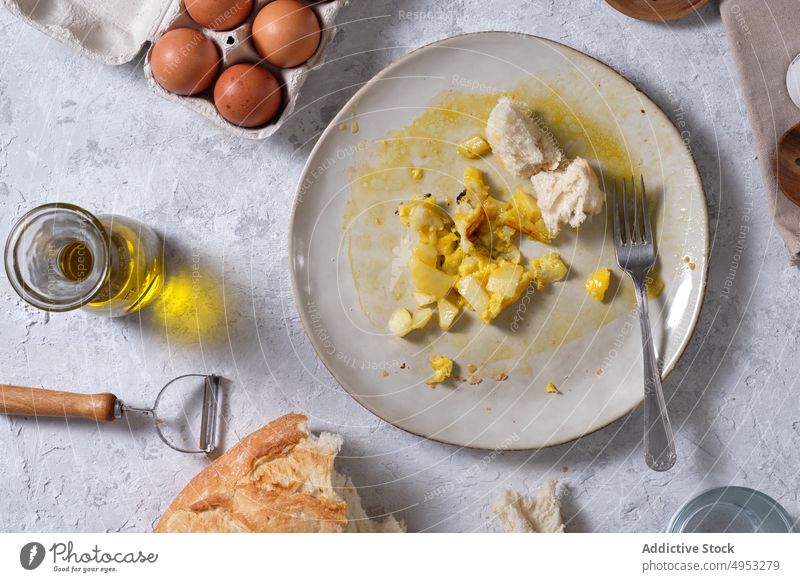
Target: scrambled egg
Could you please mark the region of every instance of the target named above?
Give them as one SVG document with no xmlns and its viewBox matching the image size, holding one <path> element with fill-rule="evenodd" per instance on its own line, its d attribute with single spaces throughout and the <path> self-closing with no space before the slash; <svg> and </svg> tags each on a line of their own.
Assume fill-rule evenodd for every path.
<svg viewBox="0 0 800 582">
<path fill-rule="evenodd" d="M 552 383 L 548 383 L 545 389 L 548 394 L 560 394 L 560 392 L 556 386 L 556 385 Z"/>
<path fill-rule="evenodd" d="M 516 302 L 531 285 L 538 291 L 566 276 L 567 268 L 557 253 L 551 253 L 525 266 L 515 238 L 521 233 L 541 242 L 551 242 L 534 197 L 518 190 L 510 201 L 503 201 L 492 197 L 481 171 L 473 167 L 466 167 L 463 179 L 465 189 L 458 197 L 452 217 L 429 195 L 415 197 L 400 205 L 396 214 L 402 224 L 418 233 L 419 240 L 412 250 L 409 265 L 410 278 L 414 289 L 414 298 L 419 307 L 413 314 L 404 308 L 396 310 L 390 321 L 390 331 L 401 337 L 413 329 L 420 329 L 432 318 L 433 312 L 429 306 L 435 305 L 440 329 L 448 330 L 464 308 L 474 311 L 483 322 L 491 322 L 506 308 Z"/>
<path fill-rule="evenodd" d="M 562 280 L 566 275 L 568 270 L 558 254 L 554 252 L 537 259 L 530 261 L 530 264 L 537 290 L 543 289 L 550 284 L 556 281 Z"/>
<path fill-rule="evenodd" d="M 584 285 L 587 292 L 591 297 L 600 302 L 604 300 L 605 295 L 610 283 L 610 270 L 606 268 L 601 268 L 592 273 Z"/>
<path fill-rule="evenodd" d="M 440 355 L 435 355 L 430 358 L 430 363 L 434 372 L 433 376 L 425 383 L 432 385 L 442 383 L 452 375 L 453 367 L 453 361 L 448 357 Z"/>
</svg>

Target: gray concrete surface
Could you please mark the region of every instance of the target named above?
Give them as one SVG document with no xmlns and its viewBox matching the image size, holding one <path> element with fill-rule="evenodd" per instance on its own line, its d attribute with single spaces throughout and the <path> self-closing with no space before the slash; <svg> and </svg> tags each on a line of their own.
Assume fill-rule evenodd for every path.
<svg viewBox="0 0 800 582">
<path fill-rule="evenodd" d="M 568 531 L 659 531 L 685 499 L 710 486 L 732 483 L 760 488 L 782 502 L 794 517 L 799 516 L 800 425 L 797 291 L 800 273 L 789 264 L 765 204 L 746 114 L 716 7 L 669 27 L 630 21 L 597 0 L 566 2 L 535 0 L 408 2 L 354 0 L 340 15 L 341 29 L 328 54 L 332 64 L 314 73 L 305 88 L 297 114 L 272 140 L 255 142 L 232 138 L 190 111 L 153 96 L 145 84 L 140 61 L 112 68 L 89 61 L 0 11 L 0 238 L 4 239 L 16 215 L 45 201 L 69 200 L 101 212 L 114 212 L 142 219 L 164 233 L 176 265 L 196 263 L 208 288 L 206 334 L 196 334 L 194 319 L 165 323 L 149 313 L 111 321 L 80 312 L 50 316 L 26 306 L 0 275 L 0 381 L 86 391 L 109 390 L 135 403 L 150 401 L 165 380 L 185 372 L 215 371 L 228 378 L 227 445 L 285 411 L 308 413 L 313 430 L 335 430 L 346 436 L 339 467 L 353 477 L 372 513 L 395 512 L 414 531 L 495 531 L 489 501 L 500 487 L 534 490 L 545 478 L 560 478 L 570 491 L 564 508 Z M 700 323 L 683 359 L 665 384 L 677 433 L 680 464 L 668 474 L 655 474 L 644 466 L 641 448 L 641 411 L 577 442 L 537 452 L 505 454 L 483 464 L 485 453 L 426 442 L 382 422 L 350 399 L 319 364 L 303 332 L 293 302 L 287 268 L 287 225 L 293 190 L 305 157 L 328 121 L 357 87 L 395 58 L 419 46 L 453 34 L 489 29 L 519 30 L 561 41 L 611 64 L 652 96 L 674 118 L 683 117 L 707 191 L 712 239 L 709 288 Z M 172 498 L 207 461 L 167 450 L 145 424 L 107 426 L 52 420 L 0 418 L 0 531 L 148 531 Z"/>
</svg>

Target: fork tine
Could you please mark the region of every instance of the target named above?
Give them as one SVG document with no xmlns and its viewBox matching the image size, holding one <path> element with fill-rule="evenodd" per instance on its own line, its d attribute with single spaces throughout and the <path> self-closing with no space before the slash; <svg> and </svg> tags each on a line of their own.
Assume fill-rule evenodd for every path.
<svg viewBox="0 0 800 582">
<path fill-rule="evenodd" d="M 618 199 L 617 182 L 615 177 L 613 184 L 613 191 L 611 208 L 613 223 L 615 243 L 618 248 L 622 244 L 619 209 L 618 208 Z"/>
<path fill-rule="evenodd" d="M 625 244 L 631 244 L 631 237 L 630 220 L 628 211 L 627 190 L 626 181 L 624 178 L 621 180 L 622 184 L 622 203 L 624 223 L 625 240 Z"/>
<path fill-rule="evenodd" d="M 633 209 L 632 243 L 637 243 L 642 242 L 641 226 L 641 222 L 637 192 L 634 176 L 631 176 L 631 200 L 633 207 Z"/>
<path fill-rule="evenodd" d="M 642 215 L 644 223 L 644 242 L 649 243 L 647 244 L 653 243 L 653 239 L 646 194 L 645 185 L 643 175 L 640 175 L 641 187 L 642 209 Z"/>
</svg>

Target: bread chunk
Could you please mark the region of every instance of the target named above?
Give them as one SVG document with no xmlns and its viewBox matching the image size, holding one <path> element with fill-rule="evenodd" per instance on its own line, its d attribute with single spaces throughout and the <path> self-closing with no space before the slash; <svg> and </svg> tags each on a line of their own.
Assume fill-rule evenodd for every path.
<svg viewBox="0 0 800 582">
<path fill-rule="evenodd" d="M 597 177 L 591 166 L 585 159 L 579 157 L 569 161 L 563 162 L 557 170 L 537 173 L 531 179 L 536 199 L 546 226 L 551 235 L 555 237 L 564 223 L 576 228 L 586 220 L 587 216 L 599 213 L 603 208 L 605 201 L 605 194 L 599 185 Z"/>
<path fill-rule="evenodd" d="M 390 515 L 378 523 L 367 518 L 352 482 L 334 471 L 334 461 L 343 441 L 340 436 L 328 433 L 316 436 L 307 432 L 307 417 L 297 414 L 288 414 L 250 434 L 194 477 L 173 501 L 155 528 L 155 532 L 275 532 L 294 533 L 362 531 L 404 532 L 403 524 Z"/>
<path fill-rule="evenodd" d="M 563 533 L 564 527 L 560 511 L 561 507 L 561 502 L 556 492 L 556 481 L 552 480 L 545 483 L 535 497 L 530 498 L 512 490 L 506 490 L 500 493 L 492 504 L 492 508 L 506 533 Z"/>
<path fill-rule="evenodd" d="M 519 177 L 528 178 L 538 172 L 556 169 L 563 157 L 559 146 L 553 135 L 533 118 L 524 107 L 507 97 L 502 97 L 491 112 L 486 125 L 487 137 L 494 153 L 509 172 Z"/>
</svg>

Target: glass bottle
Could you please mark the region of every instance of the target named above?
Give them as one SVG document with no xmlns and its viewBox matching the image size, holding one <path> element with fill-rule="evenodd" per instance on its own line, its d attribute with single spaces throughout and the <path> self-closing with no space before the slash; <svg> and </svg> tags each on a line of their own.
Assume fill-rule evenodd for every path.
<svg viewBox="0 0 800 582">
<path fill-rule="evenodd" d="M 23 215 L 11 229 L 5 248 L 5 268 L 12 287 L 29 304 L 47 311 L 62 312 L 81 308 L 88 311 L 113 317 L 138 311 L 154 300 L 163 288 L 164 272 L 163 242 L 152 229 L 132 219 L 114 215 L 94 215 L 79 206 L 67 203 L 52 203 L 40 206 Z"/>
</svg>

